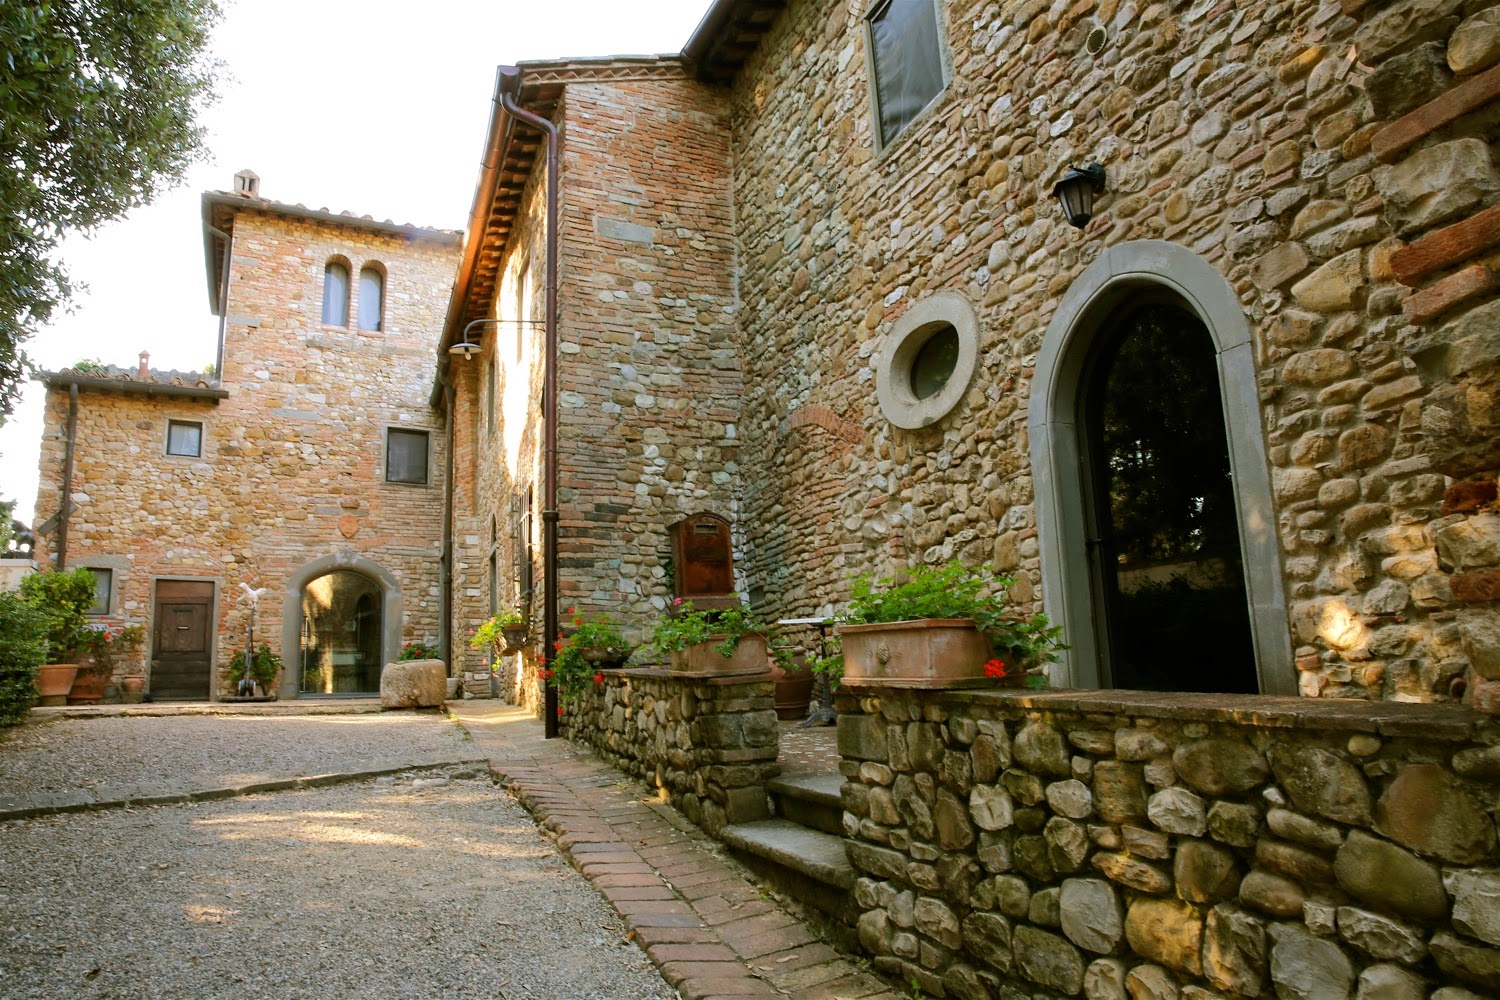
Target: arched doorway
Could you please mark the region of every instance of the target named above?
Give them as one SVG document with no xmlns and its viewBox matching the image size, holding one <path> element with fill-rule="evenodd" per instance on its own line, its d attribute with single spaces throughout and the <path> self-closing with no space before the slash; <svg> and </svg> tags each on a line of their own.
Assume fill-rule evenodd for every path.
<svg viewBox="0 0 1500 1000">
<path fill-rule="evenodd" d="M 1235 292 L 1211 264 L 1185 248 L 1161 241 L 1138 241 L 1109 248 L 1074 281 L 1059 303 L 1043 339 L 1031 385 L 1028 422 L 1045 607 L 1071 647 L 1052 676 L 1055 684 L 1081 687 L 1136 686 L 1296 694 L 1296 683 L 1249 326 Z M 1219 610 L 1249 629 L 1249 654 L 1241 637 L 1235 657 L 1242 671 L 1232 682 L 1220 647 L 1232 641 L 1204 633 L 1173 635 L 1163 616 L 1140 606 L 1149 598 L 1169 604 L 1172 587 L 1183 587 L 1204 604 L 1235 599 L 1236 608 Z M 1189 478 L 1131 451 L 1132 442 L 1173 433 L 1150 424 L 1165 420 L 1168 429 L 1192 418 L 1199 439 L 1175 449 L 1201 465 L 1206 450 L 1221 456 Z M 1115 509 L 1114 489 L 1139 492 L 1153 485 L 1177 504 L 1175 530 L 1153 536 L 1149 519 L 1131 519 Z M 1157 400 L 1177 382 L 1201 382 L 1191 399 Z M 1164 670 L 1138 665 L 1151 657 L 1181 661 Z M 1227 484 L 1227 494 L 1206 489 L 1217 475 Z M 1133 662 L 1116 661 L 1119 647 L 1128 644 Z M 1233 548 L 1243 575 L 1235 594 Z M 1143 536 L 1131 539 L 1121 565 L 1123 533 Z M 1222 434 L 1222 445 L 1206 433 L 1214 423 Z M 1135 495 L 1137 513 L 1154 498 Z M 1163 403 L 1154 417 L 1141 402 Z M 1169 337 L 1175 349 L 1152 341 Z"/>
<path fill-rule="evenodd" d="M 1258 689 L 1233 489 L 1212 338 L 1199 318 L 1172 296 L 1143 289 L 1115 312 L 1095 336 L 1085 368 L 1079 418 L 1087 489 L 1084 508 L 1101 678 L 1106 686 L 1132 689 L 1253 693 Z M 1204 671 L 1205 651 L 1213 658 L 1214 669 Z"/>
<path fill-rule="evenodd" d="M 332 654 L 335 648 L 340 649 L 345 685 L 357 682 L 364 692 L 378 692 L 380 667 L 397 658 L 400 649 L 404 611 L 403 590 L 399 578 L 378 563 L 353 551 L 339 551 L 320 556 L 294 570 L 286 580 L 283 598 L 281 650 L 286 669 L 282 673 L 281 698 L 294 698 L 304 693 L 339 694 Z M 330 669 L 304 686 L 303 679 L 304 650 L 323 647 L 326 633 L 329 654 L 326 663 Z M 347 600 L 333 597 L 334 581 L 341 579 L 348 583 Z M 335 604 L 348 610 L 339 613 L 344 624 L 336 627 L 332 609 Z M 311 615 L 305 603 L 311 586 L 316 585 Z M 329 623 L 325 629 L 314 628 L 319 615 Z M 370 677 L 370 659 L 378 663 Z M 330 577 L 327 588 L 317 581 Z M 335 638 L 341 628 L 344 635 Z"/>
<path fill-rule="evenodd" d="M 335 570 L 309 581 L 302 589 L 302 623 L 298 662 L 300 672 L 299 693 L 309 695 L 355 694 L 378 692 L 383 658 L 382 654 L 381 589 L 377 582 L 360 573 L 350 570 Z"/>
</svg>

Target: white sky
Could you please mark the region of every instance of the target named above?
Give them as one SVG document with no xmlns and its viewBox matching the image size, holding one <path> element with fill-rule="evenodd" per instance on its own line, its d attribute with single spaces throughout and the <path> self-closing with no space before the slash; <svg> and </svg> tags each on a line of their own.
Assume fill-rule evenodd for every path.
<svg viewBox="0 0 1500 1000">
<path fill-rule="evenodd" d="M 471 206 L 498 64 L 555 57 L 678 52 L 710 5 L 710 0 L 428 0 L 379 0 L 355 6 L 332 0 L 231 0 L 212 47 L 226 68 L 217 103 L 204 114 L 210 157 L 190 171 L 182 186 L 87 239 L 69 238 L 61 254 L 76 282 L 90 286 L 74 299 L 74 308 L 27 342 L 26 351 L 40 368 L 55 370 L 84 358 L 133 367 L 141 350 L 149 350 L 153 368 L 199 369 L 214 359 L 217 322 L 210 311 L 203 257 L 199 195 L 204 189 L 229 190 L 236 170 L 255 170 L 265 198 L 432 227 L 463 229 Z M 0 432 L 0 500 L 18 500 L 15 516 L 29 525 L 37 489 L 42 387 L 29 382 L 22 401 Z"/>
</svg>

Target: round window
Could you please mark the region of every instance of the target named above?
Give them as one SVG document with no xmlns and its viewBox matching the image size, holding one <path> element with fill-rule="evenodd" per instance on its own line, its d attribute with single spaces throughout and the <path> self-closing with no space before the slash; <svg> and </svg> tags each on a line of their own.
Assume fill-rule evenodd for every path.
<svg viewBox="0 0 1500 1000">
<path fill-rule="evenodd" d="M 910 377 L 912 394 L 919 400 L 927 399 L 939 393 L 947 383 L 957 366 L 959 355 L 959 342 L 957 330 L 951 325 L 945 324 L 932 334 L 917 351 L 912 363 Z"/>
</svg>

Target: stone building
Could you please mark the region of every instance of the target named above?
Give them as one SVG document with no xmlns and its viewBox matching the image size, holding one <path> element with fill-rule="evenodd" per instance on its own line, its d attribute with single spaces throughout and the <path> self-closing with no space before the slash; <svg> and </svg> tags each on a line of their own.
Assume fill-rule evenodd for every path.
<svg viewBox="0 0 1500 1000">
<path fill-rule="evenodd" d="M 1064 686 L 1236 691 L 1410 701 L 1495 700 L 1487 680 L 1500 674 L 1495 605 L 1500 523 L 1494 512 L 1494 289 L 1500 173 L 1495 169 L 1496 13 L 1484 2 L 1066 2 L 715 3 L 679 58 L 525 63 L 515 97 L 561 129 L 561 581 L 566 602 L 640 619 L 669 594 L 663 530 L 681 511 L 713 509 L 733 521 L 743 592 L 771 618 L 831 611 L 847 596 L 850 575 L 954 558 L 993 564 L 1012 577 L 1015 605 L 1049 612 L 1072 647 L 1051 680 Z M 515 401 L 499 423 L 507 460 L 455 449 L 475 496 L 459 566 L 516 565 L 515 526 L 535 511 L 537 352 L 522 348 L 523 379 L 508 366 L 515 345 L 538 344 L 544 177 L 537 134 L 495 103 L 489 171 L 481 178 L 444 346 L 482 332 L 484 355 L 449 367 L 469 427 L 499 394 Z M 1072 167 L 1103 166 L 1103 188 L 1084 228 L 1070 227 L 1050 192 Z M 454 593 L 484 611 L 483 571 Z"/>
<path fill-rule="evenodd" d="M 284 659 L 280 696 L 376 691 L 380 669 L 408 640 L 439 644 L 442 601 L 440 560 L 447 446 L 442 419 L 427 404 L 432 355 L 456 260 L 459 234 L 285 204 L 260 197 L 255 174 L 236 174 L 236 191 L 203 194 L 204 243 L 210 301 L 221 330 L 214 373 L 152 371 L 143 351 L 138 369 L 82 367 L 41 374 L 47 389 L 39 494 L 37 560 L 44 566 L 89 567 L 99 580 L 100 621 L 145 624 L 151 637 L 140 664 L 121 664 L 121 671 L 145 669 L 155 698 L 202 698 L 227 693 L 226 662 L 245 642 L 250 608 L 245 591 L 261 589 L 254 632 Z"/>
</svg>

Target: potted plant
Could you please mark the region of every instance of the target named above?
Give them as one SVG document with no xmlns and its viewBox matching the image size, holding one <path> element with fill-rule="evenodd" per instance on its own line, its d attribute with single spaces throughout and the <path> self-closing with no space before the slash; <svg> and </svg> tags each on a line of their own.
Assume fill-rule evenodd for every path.
<svg viewBox="0 0 1500 1000">
<path fill-rule="evenodd" d="M 432 659 L 438 658 L 438 650 L 433 646 L 421 641 L 413 641 L 404 644 L 398 656 L 398 661 L 410 661 Z"/>
<path fill-rule="evenodd" d="M 528 644 L 530 629 L 526 616 L 516 608 L 505 608 L 478 626 L 471 635 L 470 646 L 477 649 L 490 646 L 498 653 L 519 653 Z"/>
<path fill-rule="evenodd" d="M 551 680 L 558 689 L 560 705 L 567 705 L 579 699 L 591 684 L 603 684 L 604 678 L 602 671 L 623 664 L 633 650 L 615 624 L 604 615 L 590 619 L 569 607 L 568 612 L 572 615 L 570 632 L 557 636 L 550 671 L 542 667 L 541 676 L 544 681 Z"/>
<path fill-rule="evenodd" d="M 138 624 L 124 626 L 97 623 L 85 628 L 86 639 L 80 642 L 80 648 L 87 647 L 88 655 L 80 658 L 79 670 L 68 696 L 69 704 L 94 704 L 102 700 L 117 667 L 123 661 L 131 661 L 144 641 L 146 629 Z"/>
<path fill-rule="evenodd" d="M 37 698 L 36 678 L 38 669 L 47 656 L 47 618 L 43 612 L 15 594 L 0 592 L 0 726 L 11 726 L 24 718 Z"/>
<path fill-rule="evenodd" d="M 714 610 L 698 610 L 678 597 L 671 612 L 659 617 L 651 635 L 650 644 L 658 653 L 669 656 L 671 669 L 690 672 L 713 673 L 760 673 L 768 670 L 767 635 L 771 630 L 743 607 Z"/>
<path fill-rule="evenodd" d="M 855 582 L 852 598 L 837 630 L 842 645 L 842 684 L 872 683 L 898 687 L 1045 686 L 1042 667 L 1062 648 L 1059 629 L 1050 625 L 1045 615 L 1019 616 L 1007 609 L 1007 592 L 1013 581 L 985 566 L 970 568 L 956 562 L 940 567 L 919 567 L 908 572 L 903 583 L 864 576 Z"/>
<path fill-rule="evenodd" d="M 244 650 L 238 648 L 231 658 L 228 669 L 228 677 L 232 684 L 237 686 L 239 682 L 245 678 L 247 671 L 263 693 L 254 700 L 275 700 L 272 686 L 282 668 L 282 659 L 266 643 L 262 643 L 247 667 L 247 663 Z"/>
<path fill-rule="evenodd" d="M 62 705 L 78 672 L 80 644 L 90 640 L 86 611 L 94 604 L 95 577 L 86 569 L 81 568 L 68 572 L 51 570 L 28 574 L 20 583 L 20 598 L 39 611 L 45 619 L 47 650 L 44 665 L 38 670 L 37 683 L 42 705 Z"/>
<path fill-rule="evenodd" d="M 801 651 L 795 652 L 784 648 L 772 647 L 771 665 L 774 687 L 774 707 L 779 718 L 783 720 L 799 719 L 805 717 L 811 701 L 813 687 L 816 676 L 808 656 Z"/>
</svg>

